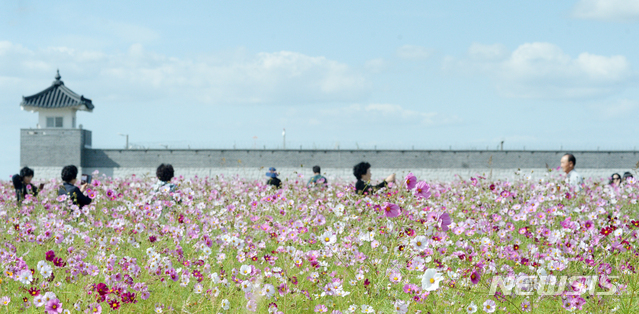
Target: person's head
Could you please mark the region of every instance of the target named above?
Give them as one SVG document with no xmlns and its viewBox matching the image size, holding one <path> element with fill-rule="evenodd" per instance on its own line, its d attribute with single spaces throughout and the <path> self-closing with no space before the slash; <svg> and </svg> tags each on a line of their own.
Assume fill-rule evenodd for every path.
<svg viewBox="0 0 639 314">
<path fill-rule="evenodd" d="M 29 167 L 25 167 L 21 169 L 19 174 L 22 179 L 24 184 L 30 184 L 31 181 L 34 175 L 34 171 L 30 168 Z"/>
<path fill-rule="evenodd" d="M 169 182 L 174 176 L 174 170 L 171 164 L 162 164 L 157 168 L 156 173 L 156 175 L 159 180 L 165 182 Z"/>
<path fill-rule="evenodd" d="M 277 177 L 277 175 L 276 168 L 272 167 L 270 167 L 268 172 L 266 174 L 267 177 L 273 178 Z"/>
<path fill-rule="evenodd" d="M 622 179 L 620 175 L 617 173 L 613 173 L 610 179 L 609 184 L 619 185 L 620 184 Z"/>
<path fill-rule="evenodd" d="M 359 180 L 368 181 L 370 180 L 372 175 L 370 170 L 371 166 L 368 162 L 360 162 L 360 163 L 354 166 L 353 171 L 355 177 Z"/>
<path fill-rule="evenodd" d="M 633 176 L 631 172 L 625 172 L 623 175 L 623 180 L 625 181 L 629 178 L 633 178 Z"/>
<path fill-rule="evenodd" d="M 77 179 L 78 170 L 76 166 L 72 165 L 67 165 L 69 166 L 65 166 L 62 170 L 61 177 L 63 181 L 69 183 L 74 184 L 76 179 Z"/>
<path fill-rule="evenodd" d="M 312 168 L 315 175 L 316 174 L 321 174 L 321 170 L 320 166 L 317 165 Z"/>
<path fill-rule="evenodd" d="M 573 170 L 576 164 L 576 160 L 573 154 L 567 153 L 561 158 L 561 166 L 562 170 L 566 173 L 568 173 Z"/>
</svg>

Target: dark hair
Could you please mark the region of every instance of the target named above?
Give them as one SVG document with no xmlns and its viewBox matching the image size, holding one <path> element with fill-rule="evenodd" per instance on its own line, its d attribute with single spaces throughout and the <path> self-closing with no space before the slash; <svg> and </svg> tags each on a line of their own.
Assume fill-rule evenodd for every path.
<svg viewBox="0 0 639 314">
<path fill-rule="evenodd" d="M 628 178 L 634 178 L 631 172 L 625 172 L 623 175 L 623 179 L 626 180 Z"/>
<path fill-rule="evenodd" d="M 68 165 L 63 168 L 61 173 L 61 177 L 64 182 L 69 182 L 77 177 L 78 171 L 77 167 L 73 165 Z"/>
<path fill-rule="evenodd" d="M 354 166 L 353 171 L 354 176 L 359 180 L 361 179 L 361 177 L 367 173 L 367 170 L 372 166 L 367 162 L 360 162 L 360 163 Z"/>
<path fill-rule="evenodd" d="M 314 173 L 321 173 L 321 169 L 320 166 L 317 165 L 312 168 L 312 169 Z"/>
<path fill-rule="evenodd" d="M 169 182 L 174 176 L 174 170 L 171 164 L 162 164 L 157 168 L 156 173 L 156 175 L 158 179 L 165 182 Z"/>
<path fill-rule="evenodd" d="M 34 176 L 34 172 L 31 168 L 27 167 L 25 167 L 20 170 L 20 174 L 19 174 L 22 178 L 30 176 L 32 177 Z"/>
<path fill-rule="evenodd" d="M 618 176 L 620 180 L 622 179 L 621 175 L 617 173 L 613 173 L 611 176 L 610 181 L 609 179 L 609 184 L 611 184 L 615 181 L 614 180 L 615 175 Z"/>
<path fill-rule="evenodd" d="M 576 164 L 576 159 L 573 154 L 569 153 L 567 153 L 563 156 L 568 156 L 568 161 L 573 163 L 573 168 Z"/>
</svg>

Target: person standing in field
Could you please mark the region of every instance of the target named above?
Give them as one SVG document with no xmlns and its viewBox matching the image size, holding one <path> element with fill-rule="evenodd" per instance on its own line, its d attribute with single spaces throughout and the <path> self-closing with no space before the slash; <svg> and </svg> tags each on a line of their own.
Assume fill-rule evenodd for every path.
<svg viewBox="0 0 639 314">
<path fill-rule="evenodd" d="M 174 176 L 174 169 L 171 164 L 166 164 L 162 163 L 156 170 L 156 176 L 158 180 L 153 187 L 153 192 L 175 192 L 177 186 L 170 182 Z"/>
<path fill-rule="evenodd" d="M 320 166 L 317 165 L 313 167 L 313 170 L 314 176 L 310 178 L 307 184 L 308 187 L 318 186 L 322 186 L 324 187 L 328 186 L 328 184 L 327 179 L 323 176 L 321 174 L 321 170 Z"/>
<path fill-rule="evenodd" d="M 277 179 L 278 173 L 277 174 L 276 169 L 273 167 L 270 167 L 268 172 L 266 174 L 267 178 L 268 176 L 269 178 L 266 183 L 268 184 L 266 185 L 271 185 L 279 189 L 280 187 L 281 189 L 282 183 L 281 181 L 278 177 Z"/>
<path fill-rule="evenodd" d="M 20 173 L 12 176 L 13 185 L 15 190 L 17 202 L 18 206 L 24 200 L 26 195 L 30 193 L 33 197 L 37 197 L 39 191 L 43 189 L 44 185 L 42 182 L 38 187 L 31 185 L 31 181 L 34 176 L 34 172 L 31 168 L 25 167 L 20 170 Z"/>
<path fill-rule="evenodd" d="M 357 180 L 355 187 L 356 187 L 356 192 L 359 194 L 369 195 L 374 193 L 378 190 L 382 188 L 387 187 L 389 182 L 395 182 L 395 175 L 394 173 L 390 175 L 380 183 L 376 185 L 371 185 L 370 181 L 372 176 L 371 169 L 370 171 L 371 165 L 367 162 L 361 162 L 353 167 L 353 173 Z"/>
<path fill-rule="evenodd" d="M 58 189 L 58 195 L 67 195 L 73 202 L 76 205 L 80 208 L 91 203 L 92 199 L 83 194 L 87 188 L 87 183 L 82 183 L 80 187 L 75 186 L 77 179 L 78 171 L 77 167 L 73 165 L 63 167 L 61 174 L 61 178 L 64 184 Z"/>
<path fill-rule="evenodd" d="M 574 186 L 577 191 L 581 191 L 584 182 L 583 178 L 579 173 L 574 170 L 576 163 L 576 159 L 573 154 L 567 153 L 561 158 L 561 162 L 560 160 L 562 170 L 566 173 L 567 177 L 566 182 L 571 185 Z"/>
</svg>

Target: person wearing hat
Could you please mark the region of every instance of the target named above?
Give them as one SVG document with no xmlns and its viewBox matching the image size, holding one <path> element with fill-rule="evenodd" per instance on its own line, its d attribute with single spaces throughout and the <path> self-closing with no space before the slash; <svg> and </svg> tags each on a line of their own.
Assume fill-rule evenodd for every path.
<svg viewBox="0 0 639 314">
<path fill-rule="evenodd" d="M 269 178 L 267 181 L 267 185 L 271 185 L 276 187 L 277 188 L 281 188 L 282 183 L 280 179 L 278 178 L 277 177 L 278 173 L 277 173 L 275 168 L 274 167 L 270 167 L 268 172 L 266 174 L 267 178 L 268 176 Z"/>
</svg>

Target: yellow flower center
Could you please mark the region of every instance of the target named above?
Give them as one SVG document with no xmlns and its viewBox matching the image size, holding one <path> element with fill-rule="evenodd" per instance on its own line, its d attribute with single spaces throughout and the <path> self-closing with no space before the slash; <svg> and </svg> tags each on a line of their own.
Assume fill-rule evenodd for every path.
<svg viewBox="0 0 639 314">
<path fill-rule="evenodd" d="M 434 278 L 431 278 L 430 281 L 431 284 L 435 282 Z"/>
</svg>

